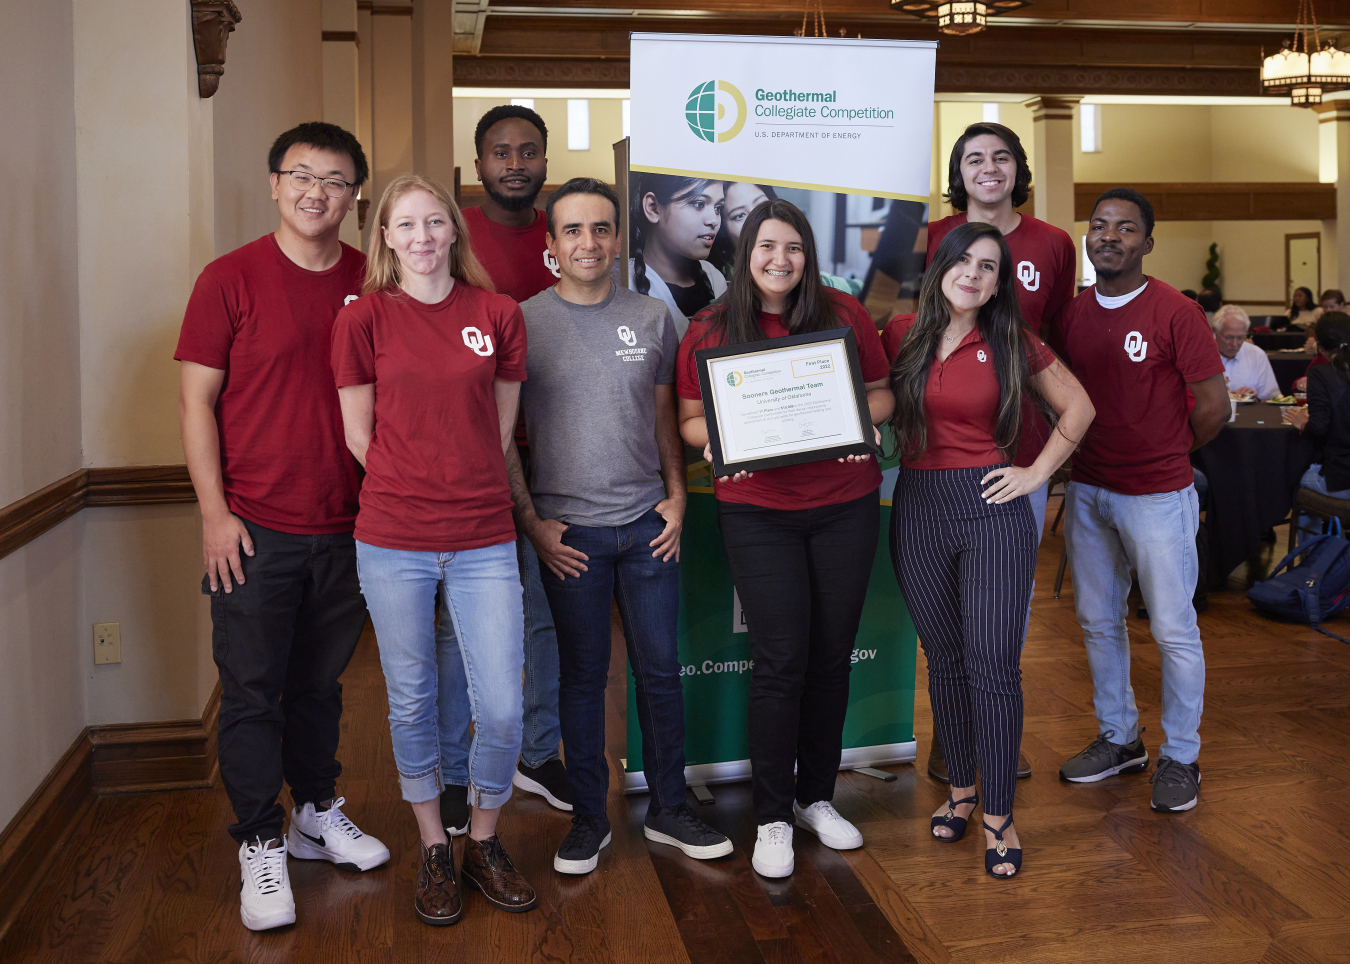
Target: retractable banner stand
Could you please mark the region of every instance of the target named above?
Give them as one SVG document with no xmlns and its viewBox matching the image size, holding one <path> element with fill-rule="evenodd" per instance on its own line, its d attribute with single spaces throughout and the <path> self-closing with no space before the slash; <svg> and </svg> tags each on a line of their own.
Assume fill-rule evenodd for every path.
<svg viewBox="0 0 1350 964">
<path fill-rule="evenodd" d="M 918 294 L 930 182 L 935 43 L 737 36 L 631 34 L 631 138 L 618 152 L 617 181 L 628 192 L 629 228 L 624 279 L 630 287 L 668 302 L 682 335 L 690 317 L 725 288 L 741 221 L 758 203 L 780 196 L 802 208 L 813 226 L 823 282 L 860 298 L 876 318 L 900 310 Z M 697 461 L 688 466 L 690 493 L 682 545 L 679 649 L 685 703 L 687 784 L 699 785 L 748 779 L 747 706 L 752 663 L 747 631 L 723 550 L 708 463 Z M 912 761 L 916 635 L 893 574 L 887 537 L 895 468 L 887 470 L 882 488 L 882 524 L 852 665 L 842 767 L 852 768 Z M 626 791 L 646 790 L 635 688 L 629 674 Z"/>
</svg>

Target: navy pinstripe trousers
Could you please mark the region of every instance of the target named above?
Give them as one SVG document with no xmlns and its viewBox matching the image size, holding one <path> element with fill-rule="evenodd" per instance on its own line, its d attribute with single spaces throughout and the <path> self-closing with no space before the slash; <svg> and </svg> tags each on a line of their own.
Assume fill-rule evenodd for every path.
<svg viewBox="0 0 1350 964">
<path fill-rule="evenodd" d="M 928 662 L 930 695 L 937 735 L 945 749 L 952 787 L 973 786 L 980 770 L 985 812 L 999 815 L 1012 813 L 1023 720 L 1020 656 L 1025 637 L 1038 546 L 1032 509 L 1026 496 L 1001 505 L 988 505 L 980 496 L 980 479 L 995 466 L 974 469 L 924 470 L 901 468 L 892 512 L 891 549 L 898 582 L 906 599 Z"/>
</svg>

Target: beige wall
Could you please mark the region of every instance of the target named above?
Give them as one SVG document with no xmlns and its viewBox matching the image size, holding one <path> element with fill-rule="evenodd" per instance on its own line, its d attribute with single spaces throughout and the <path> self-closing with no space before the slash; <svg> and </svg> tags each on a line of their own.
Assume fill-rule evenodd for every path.
<svg viewBox="0 0 1350 964">
<path fill-rule="evenodd" d="M 551 184 L 560 184 L 574 177 L 594 177 L 611 184 L 615 181 L 613 144 L 622 138 L 622 100 L 617 98 L 590 98 L 590 151 L 569 151 L 567 147 L 567 98 L 535 98 L 534 108 L 549 129 L 547 181 Z M 479 119 L 492 107 L 511 102 L 509 98 L 499 99 L 456 97 L 454 105 L 454 153 L 461 170 L 461 182 L 465 185 L 477 184 L 473 163 L 477 155 L 474 142 L 474 132 Z"/>
<path fill-rule="evenodd" d="M 0 36 L 0 107 L 0 170 L 4 170 L 5 200 L 0 209 L 0 351 L 0 506 L 10 503 L 80 468 L 79 318 L 77 290 L 75 160 L 71 8 L 68 4 L 10 4 Z"/>
<path fill-rule="evenodd" d="M 323 120 L 322 0 L 236 0 L 244 19 L 230 36 L 225 74 L 218 92 L 211 100 L 215 113 L 215 254 L 221 255 L 276 229 L 277 213 L 268 188 L 267 152 L 278 135 L 303 121 Z"/>
<path fill-rule="evenodd" d="M 413 170 L 412 111 L 412 17 L 381 15 L 371 17 L 372 101 L 372 129 L 371 133 L 373 182 L 371 216 L 384 189 L 393 178 Z"/>
<path fill-rule="evenodd" d="M 9 193 L 0 221 L 7 247 L 0 261 L 0 471 L 0 505 L 8 504 L 81 467 L 183 461 L 176 416 L 178 365 L 171 359 L 186 299 L 198 272 L 209 259 L 273 229 L 277 217 L 267 187 L 266 150 L 281 129 L 322 114 L 320 0 L 238 0 L 245 18 L 231 38 L 226 73 L 216 99 L 198 98 L 187 5 L 179 0 L 74 0 L 70 3 L 18 4 L 0 32 L 0 88 L 17 95 L 0 99 L 0 156 Z M 200 594 L 200 523 L 195 505 L 87 509 L 0 560 L 0 729 L 0 827 L 7 823 L 86 725 L 197 717 L 215 684 L 206 598 Z M 93 666 L 92 623 L 121 623 L 122 663 Z"/>
</svg>

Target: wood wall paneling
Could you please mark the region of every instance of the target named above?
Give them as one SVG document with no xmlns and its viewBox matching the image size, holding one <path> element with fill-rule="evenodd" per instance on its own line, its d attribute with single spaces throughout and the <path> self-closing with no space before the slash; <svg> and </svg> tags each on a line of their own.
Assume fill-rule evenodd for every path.
<svg viewBox="0 0 1350 964">
<path fill-rule="evenodd" d="M 1131 187 L 1143 193 L 1153 204 L 1157 221 L 1305 220 L 1335 219 L 1336 215 L 1336 188 L 1334 184 L 1299 183 L 1075 183 L 1075 219 L 1082 222 L 1089 219 L 1096 201 L 1102 193 L 1114 187 Z"/>
<path fill-rule="evenodd" d="M 221 692 L 217 683 L 200 719 L 87 727 L 0 834 L 0 938 L 6 932 L 70 834 L 97 797 L 102 794 L 209 788 L 214 785 L 216 772 L 216 728 Z"/>
<path fill-rule="evenodd" d="M 0 559 L 86 507 L 189 503 L 197 500 L 185 465 L 159 465 L 155 466 L 97 467 L 81 469 L 28 496 L 0 509 Z"/>
</svg>

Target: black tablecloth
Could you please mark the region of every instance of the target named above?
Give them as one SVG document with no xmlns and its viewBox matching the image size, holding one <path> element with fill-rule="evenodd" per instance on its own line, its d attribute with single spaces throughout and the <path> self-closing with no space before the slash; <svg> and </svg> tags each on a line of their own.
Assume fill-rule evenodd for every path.
<svg viewBox="0 0 1350 964">
<path fill-rule="evenodd" d="M 1302 475 L 1314 458 L 1314 443 L 1281 420 L 1279 406 L 1259 402 L 1239 406 L 1236 422 L 1228 423 L 1214 440 L 1194 453 L 1193 458 L 1210 481 L 1207 523 L 1210 541 L 1210 575 L 1212 588 L 1221 588 L 1231 571 L 1259 550 L 1262 534 L 1286 518 Z"/>
<path fill-rule="evenodd" d="M 1294 332 L 1255 333 L 1250 336 L 1251 340 L 1259 347 L 1266 351 L 1289 348 L 1301 348 L 1306 340 L 1307 334 L 1301 330 Z"/>
<path fill-rule="evenodd" d="M 1268 351 L 1267 356 L 1271 364 L 1273 372 L 1281 390 L 1286 395 L 1291 393 L 1293 381 L 1305 375 L 1308 366 L 1315 357 L 1314 353 L 1302 351 L 1297 353 L 1274 351 Z"/>
</svg>

